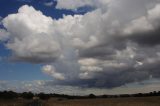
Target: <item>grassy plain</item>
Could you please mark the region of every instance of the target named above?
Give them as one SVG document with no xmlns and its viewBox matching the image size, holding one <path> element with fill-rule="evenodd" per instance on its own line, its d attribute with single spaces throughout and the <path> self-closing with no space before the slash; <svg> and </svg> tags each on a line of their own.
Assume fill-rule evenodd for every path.
<svg viewBox="0 0 160 106">
<path fill-rule="evenodd" d="M 49 99 L 50 100 L 44 102 L 44 106 L 160 106 L 160 97 L 129 97 L 127 98 L 114 98 L 98 99 L 81 99 L 69 100 L 65 99 L 60 100 L 54 99 L 55 98 Z"/>
<path fill-rule="evenodd" d="M 27 106 L 29 102 L 30 103 L 32 100 L 18 99 L 7 99 L 9 100 L 4 99 L 0 99 L 0 106 Z"/>
<path fill-rule="evenodd" d="M 72 99 L 56 98 L 51 98 L 47 100 L 43 101 L 42 100 L 38 100 L 41 102 L 39 102 L 40 104 L 37 103 L 37 105 L 34 103 L 34 105 L 33 105 L 32 101 L 34 100 L 17 99 L 7 100 L 2 100 L 1 98 L 0 102 L 0 106 L 156 106 L 160 106 L 160 97 L 159 96 L 155 97 L 136 97 L 120 98 L 109 98 L 101 99 L 103 98 L 91 99 Z"/>
</svg>

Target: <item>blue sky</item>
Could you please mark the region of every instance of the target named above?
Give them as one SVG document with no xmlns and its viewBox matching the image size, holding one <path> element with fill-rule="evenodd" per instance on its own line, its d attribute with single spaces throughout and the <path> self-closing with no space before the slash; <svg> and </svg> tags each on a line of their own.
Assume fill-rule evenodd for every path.
<svg viewBox="0 0 160 106">
<path fill-rule="evenodd" d="M 0 90 L 6 90 L 4 89 L 13 90 L 19 92 L 25 91 L 42 92 L 50 92 L 54 91 L 59 93 L 76 94 L 86 94 L 94 92 L 96 94 L 102 94 L 108 92 L 109 94 L 124 93 L 128 93 L 147 92 L 160 89 L 160 36 L 159 38 L 160 30 L 160 0 L 88 0 L 0 0 L 0 81 Z"/>
<path fill-rule="evenodd" d="M 44 5 L 44 2 L 38 2 L 38 0 L 36 1 L 31 1 L 25 2 L 25 0 L 1 0 L 0 3 L 1 1 L 0 5 L 3 10 L 3 11 L 0 12 L 0 13 L 2 17 L 6 17 L 8 14 L 17 12 L 17 11 L 21 6 L 26 4 L 34 6 L 34 8 L 35 8 L 42 11 L 45 15 L 54 17 L 55 18 L 63 17 L 62 16 L 62 14 L 73 14 L 73 12 L 69 11 L 65 11 L 55 10 L 54 6 L 52 7 L 48 7 Z"/>
</svg>

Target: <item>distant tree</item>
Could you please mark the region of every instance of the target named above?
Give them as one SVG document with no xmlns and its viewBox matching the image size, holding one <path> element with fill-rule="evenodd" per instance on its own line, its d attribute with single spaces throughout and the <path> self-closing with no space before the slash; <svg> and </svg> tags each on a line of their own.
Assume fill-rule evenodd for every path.
<svg viewBox="0 0 160 106">
<path fill-rule="evenodd" d="M 25 99 L 32 99 L 34 96 L 35 95 L 31 92 L 25 92 L 21 94 L 21 97 Z"/>
<path fill-rule="evenodd" d="M 11 99 L 19 97 L 18 96 L 18 94 L 12 91 L 8 91 L 8 98 Z"/>
<path fill-rule="evenodd" d="M 50 98 L 50 95 L 48 94 L 40 93 L 37 95 L 40 99 L 45 100 L 46 100 Z"/>
<path fill-rule="evenodd" d="M 87 97 L 91 98 L 95 98 L 97 97 L 93 94 L 89 94 L 89 96 Z"/>
<path fill-rule="evenodd" d="M 0 92 L 0 98 L 7 99 L 11 99 L 19 97 L 18 96 L 18 94 L 12 91 L 2 91 L 4 92 Z"/>
<path fill-rule="evenodd" d="M 106 95 L 103 95 L 100 97 L 104 98 L 108 98 L 110 96 Z"/>
<path fill-rule="evenodd" d="M 159 94 L 157 95 L 160 95 L 160 91 L 156 92 Z"/>
</svg>

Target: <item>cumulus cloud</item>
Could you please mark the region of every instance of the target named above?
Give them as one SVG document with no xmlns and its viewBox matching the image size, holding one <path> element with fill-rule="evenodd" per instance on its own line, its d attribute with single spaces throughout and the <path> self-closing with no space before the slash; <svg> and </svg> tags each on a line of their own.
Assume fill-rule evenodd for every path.
<svg viewBox="0 0 160 106">
<path fill-rule="evenodd" d="M 9 35 L 9 31 L 8 33 L 5 29 L 0 29 L 0 41 L 6 41 L 4 40 L 8 39 Z"/>
<path fill-rule="evenodd" d="M 0 41 L 6 41 L 4 40 L 8 39 L 9 35 L 9 31 L 8 33 L 5 29 L 0 28 Z M 3 26 L 2 23 L 3 18 L 0 16 L 0 26 Z"/>
<path fill-rule="evenodd" d="M 44 15 L 39 11 L 37 11 L 32 7 L 25 5 L 19 9 L 17 14 L 11 14 L 7 16 L 7 17 L 3 19 L 3 24 L 4 26 L 10 34 L 9 42 L 6 44 L 7 48 L 13 51 L 13 58 L 16 60 L 20 61 L 39 62 L 44 62 L 53 61 L 61 55 L 60 50 L 61 49 L 56 37 L 56 35 L 54 36 L 52 36 L 52 29 L 53 19 Z M 3 34 L 1 35 L 7 36 L 7 34 Z M 5 33 L 5 31 L 0 31 L 3 33 Z"/>
<path fill-rule="evenodd" d="M 82 79 L 89 79 L 93 77 L 93 76 L 90 75 L 91 73 L 96 72 L 103 71 L 103 67 L 102 67 L 98 64 L 100 64 L 100 61 L 98 59 L 90 58 L 83 58 L 85 59 L 81 59 L 77 62 L 80 64 L 80 70 L 83 72 L 79 74 L 79 77 Z"/>
<path fill-rule="evenodd" d="M 157 28 L 158 26 L 159 28 L 159 24 L 156 23 L 159 22 L 159 18 L 160 18 L 159 14 L 157 14 L 160 7 L 160 4 L 159 4 L 155 6 L 156 7 L 147 11 L 147 15 L 145 16 L 143 16 L 132 21 L 131 22 L 126 28 L 125 30 L 124 28 L 124 33 L 131 34 L 135 33 L 136 32 L 142 32 L 142 33 L 146 31 L 148 32 L 153 30 Z"/>
<path fill-rule="evenodd" d="M 86 5 L 95 6 L 96 9 L 83 15 L 64 15 L 63 18 L 56 20 L 46 16 L 39 11 L 30 6 L 22 6 L 17 13 L 8 15 L 7 17 L 3 19 L 3 24 L 9 34 L 10 33 L 6 47 L 12 51 L 14 59 L 29 62 L 33 62 L 37 63 L 41 62 L 54 64 L 45 66 L 42 68 L 43 72 L 50 75 L 54 78 L 60 80 L 55 80 L 49 84 L 69 85 L 73 86 L 90 87 L 112 88 L 122 86 L 129 83 L 142 81 L 150 78 L 151 75 L 154 78 L 160 78 L 159 68 L 160 54 L 159 55 L 160 45 L 160 39 L 159 35 L 160 23 L 160 1 L 158 0 L 110 0 L 105 2 L 105 0 L 77 0 L 77 2 L 72 0 L 58 0 L 57 8 L 62 9 L 75 9 Z"/>
<path fill-rule="evenodd" d="M 56 72 L 56 68 L 55 70 L 54 66 L 50 65 L 47 65 L 42 67 L 42 71 L 46 74 L 50 75 L 56 79 L 60 80 L 64 80 L 65 78 L 63 74 Z"/>
<path fill-rule="evenodd" d="M 160 24 L 156 23 L 160 21 L 159 17 L 160 19 L 160 14 L 159 16 L 158 12 L 159 14 L 160 4 L 159 4 L 155 6 L 156 7 L 148 11 L 148 16 L 149 20 L 153 23 L 155 27 L 159 27 L 159 25 Z"/>
</svg>

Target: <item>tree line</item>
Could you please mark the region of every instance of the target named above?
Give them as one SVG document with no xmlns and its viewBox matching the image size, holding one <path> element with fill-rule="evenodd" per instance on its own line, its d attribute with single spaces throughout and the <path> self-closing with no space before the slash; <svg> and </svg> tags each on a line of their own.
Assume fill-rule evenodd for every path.
<svg viewBox="0 0 160 106">
<path fill-rule="evenodd" d="M 13 99 L 17 98 L 22 99 L 20 98 L 27 99 L 33 99 L 35 97 L 39 99 L 46 100 L 50 98 L 59 98 L 74 99 L 80 99 L 95 98 L 112 98 L 127 97 L 140 97 L 155 96 L 160 96 L 160 91 L 157 92 L 157 91 L 146 93 L 129 94 L 113 95 L 101 95 L 97 96 L 93 94 L 91 94 L 84 96 L 76 96 L 61 94 L 52 93 L 48 94 L 42 93 L 36 93 L 28 92 L 18 93 L 11 91 L 0 91 L 0 99 Z"/>
</svg>

